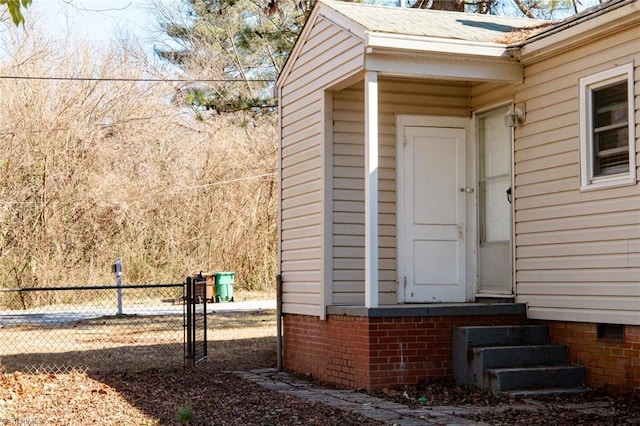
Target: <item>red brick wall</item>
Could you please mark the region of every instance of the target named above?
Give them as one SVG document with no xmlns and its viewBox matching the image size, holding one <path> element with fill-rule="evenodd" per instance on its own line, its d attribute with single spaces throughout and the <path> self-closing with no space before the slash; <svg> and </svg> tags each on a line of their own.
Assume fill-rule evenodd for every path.
<svg viewBox="0 0 640 426">
<path fill-rule="evenodd" d="M 318 379 L 353 389 L 363 388 L 368 389 L 397 388 L 404 384 L 414 384 L 427 377 L 452 377 L 451 333 L 454 326 L 519 324 L 525 322 L 524 318 L 511 316 L 471 317 L 429 317 L 373 318 L 339 315 L 330 315 L 325 322 L 316 317 L 286 314 L 284 320 L 285 369 L 302 374 L 309 374 Z M 594 388 L 607 387 L 613 390 L 632 391 L 640 394 L 640 326 L 626 326 L 623 343 L 597 338 L 597 325 L 589 323 L 551 322 L 540 322 L 548 325 L 551 342 L 566 345 L 569 359 L 572 364 L 585 366 L 587 385 Z"/>
<path fill-rule="evenodd" d="M 452 377 L 452 327 L 458 326 L 522 324 L 525 317 L 511 316 L 463 316 L 384 318 L 371 318 L 340 315 L 329 315 L 325 322 L 316 317 L 287 314 L 284 318 L 284 365 L 287 370 L 302 374 L 309 374 L 318 379 L 353 389 L 363 388 L 371 390 L 386 388 L 397 388 L 404 384 L 414 384 L 427 377 Z"/>
<path fill-rule="evenodd" d="M 595 388 L 607 387 L 613 390 L 630 391 L 640 394 L 640 326 L 625 326 L 625 334 L 623 342 L 618 342 L 597 338 L 597 325 L 592 323 L 552 322 L 541 322 L 548 325 L 551 342 L 566 345 L 569 361 L 573 364 L 586 367 L 586 385 Z"/>
</svg>

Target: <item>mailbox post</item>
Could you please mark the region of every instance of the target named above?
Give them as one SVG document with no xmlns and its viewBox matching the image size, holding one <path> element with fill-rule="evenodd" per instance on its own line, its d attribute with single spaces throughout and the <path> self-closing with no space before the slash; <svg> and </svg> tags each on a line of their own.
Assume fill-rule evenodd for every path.
<svg viewBox="0 0 640 426">
<path fill-rule="evenodd" d="M 122 298 L 122 274 L 123 276 L 121 260 L 120 258 L 116 258 L 115 262 L 113 265 L 113 271 L 115 276 L 117 291 L 117 315 L 123 315 Z"/>
</svg>

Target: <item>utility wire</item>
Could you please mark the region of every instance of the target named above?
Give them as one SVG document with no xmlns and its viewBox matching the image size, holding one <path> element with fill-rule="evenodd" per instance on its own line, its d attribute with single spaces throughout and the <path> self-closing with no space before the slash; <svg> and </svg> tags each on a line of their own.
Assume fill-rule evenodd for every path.
<svg viewBox="0 0 640 426">
<path fill-rule="evenodd" d="M 34 76 L 22 76 L 0 75 L 0 79 L 29 80 L 67 81 L 86 81 L 109 82 L 275 82 L 275 79 L 180 79 L 170 78 L 166 79 L 154 78 L 123 78 L 109 77 L 105 78 L 95 77 L 56 77 Z"/>
<path fill-rule="evenodd" d="M 92 123 L 95 125 L 99 125 L 107 127 L 129 122 L 138 121 L 144 121 L 162 118 L 166 118 L 175 117 L 182 115 L 188 115 L 191 113 L 184 111 L 170 114 L 158 115 L 143 117 L 136 117 L 105 123 Z M 31 134 L 46 133 L 51 133 L 63 131 L 68 131 L 73 129 L 69 128 L 53 128 L 55 129 L 37 130 L 30 130 L 26 131 L 20 130 L 15 131 L 7 130 L 0 130 L 0 136 L 15 135 Z"/>
<path fill-rule="evenodd" d="M 266 177 L 272 177 L 276 176 L 276 172 L 271 172 L 273 173 L 268 173 L 256 175 L 246 176 L 232 179 L 224 180 L 198 185 L 189 186 L 185 186 L 185 188 L 190 189 L 197 189 L 209 187 L 214 186 L 224 185 L 241 181 L 246 180 L 259 178 Z"/>
</svg>

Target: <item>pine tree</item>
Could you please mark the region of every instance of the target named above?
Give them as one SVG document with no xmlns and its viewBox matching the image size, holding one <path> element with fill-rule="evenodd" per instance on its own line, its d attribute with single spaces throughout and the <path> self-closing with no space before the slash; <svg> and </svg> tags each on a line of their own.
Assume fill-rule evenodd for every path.
<svg viewBox="0 0 640 426">
<path fill-rule="evenodd" d="M 221 81 L 184 87 L 180 92 L 181 101 L 194 106 L 219 112 L 251 111 L 255 113 L 274 111 L 275 104 L 271 95 L 272 87 L 290 52 L 312 6 L 309 2 L 298 2 L 294 0 L 186 0 L 189 7 L 189 20 L 185 21 L 166 19 L 163 24 L 165 32 L 179 45 L 178 49 L 156 49 L 157 55 L 181 67 L 191 76 L 199 76 L 203 79 L 217 79 Z"/>
</svg>

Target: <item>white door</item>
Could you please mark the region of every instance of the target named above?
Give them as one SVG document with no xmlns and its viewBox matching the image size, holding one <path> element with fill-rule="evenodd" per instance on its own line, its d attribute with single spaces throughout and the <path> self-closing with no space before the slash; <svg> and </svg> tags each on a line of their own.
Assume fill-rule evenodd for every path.
<svg viewBox="0 0 640 426">
<path fill-rule="evenodd" d="M 486 113 L 478 116 L 478 196 L 479 218 L 478 277 L 477 291 L 480 296 L 495 295 L 510 295 L 512 291 L 512 246 L 511 242 L 512 228 L 511 188 L 512 176 L 512 129 L 504 125 L 504 118 L 507 108 Z"/>
<path fill-rule="evenodd" d="M 400 275 L 404 285 L 405 302 L 421 303 L 444 302 L 460 302 L 466 300 L 465 253 L 466 182 L 465 163 L 466 130 L 462 128 L 450 128 L 405 126 L 398 167 L 403 169 L 398 174 L 400 188 L 398 196 L 401 231 L 399 254 Z"/>
</svg>

